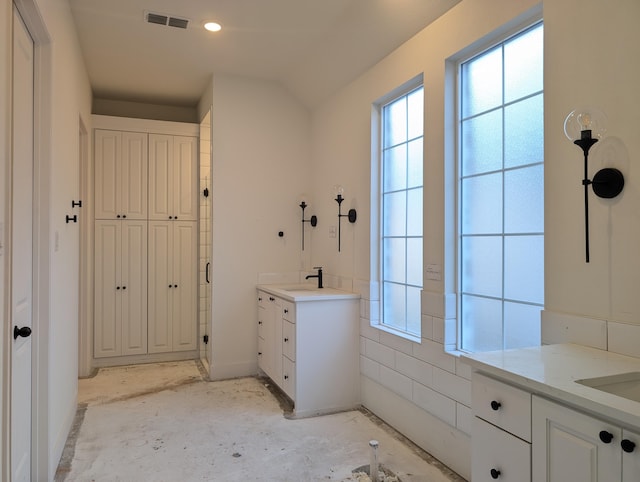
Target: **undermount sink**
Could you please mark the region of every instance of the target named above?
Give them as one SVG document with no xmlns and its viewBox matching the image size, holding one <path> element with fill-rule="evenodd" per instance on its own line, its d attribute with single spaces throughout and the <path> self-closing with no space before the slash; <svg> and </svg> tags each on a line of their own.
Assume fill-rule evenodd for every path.
<svg viewBox="0 0 640 482">
<path fill-rule="evenodd" d="M 640 372 L 630 372 L 615 375 L 576 380 L 576 383 L 609 393 L 630 400 L 640 402 Z"/>
</svg>

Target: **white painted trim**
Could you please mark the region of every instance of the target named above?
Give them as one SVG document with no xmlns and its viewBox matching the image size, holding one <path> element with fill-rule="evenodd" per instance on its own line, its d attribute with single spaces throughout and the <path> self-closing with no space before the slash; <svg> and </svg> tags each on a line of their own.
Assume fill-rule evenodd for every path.
<svg viewBox="0 0 640 482">
<path fill-rule="evenodd" d="M 93 272 L 93 194 L 93 165 L 90 153 L 92 149 L 92 139 L 90 127 L 80 117 L 79 122 L 79 152 L 80 156 L 79 163 L 80 179 L 79 194 L 82 204 L 80 211 L 80 244 L 79 303 L 79 313 L 78 322 L 79 328 L 78 345 L 78 377 L 89 377 L 92 371 L 93 341 L 93 285 L 94 281 Z"/>
<path fill-rule="evenodd" d="M 152 120 L 100 115 L 94 114 L 92 117 L 92 127 L 95 129 L 106 129 L 139 132 L 199 137 L 199 124 Z"/>
</svg>

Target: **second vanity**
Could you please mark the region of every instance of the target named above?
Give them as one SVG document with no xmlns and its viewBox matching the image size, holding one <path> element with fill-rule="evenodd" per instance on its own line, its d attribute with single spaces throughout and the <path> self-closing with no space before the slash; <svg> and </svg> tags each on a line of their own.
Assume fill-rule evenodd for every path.
<svg viewBox="0 0 640 482">
<path fill-rule="evenodd" d="M 305 417 L 356 408 L 359 402 L 359 295 L 330 288 L 319 289 L 311 284 L 292 285 L 259 285 L 257 290 L 258 308 L 258 367 L 281 388 L 294 403 L 294 417 Z"/>
<path fill-rule="evenodd" d="M 596 482 L 620 481 L 625 482 L 640 482 L 640 359 L 578 345 L 560 344 L 531 348 L 464 355 L 462 360 L 472 366 L 472 407 L 474 414 L 472 430 L 472 481 Z"/>
</svg>

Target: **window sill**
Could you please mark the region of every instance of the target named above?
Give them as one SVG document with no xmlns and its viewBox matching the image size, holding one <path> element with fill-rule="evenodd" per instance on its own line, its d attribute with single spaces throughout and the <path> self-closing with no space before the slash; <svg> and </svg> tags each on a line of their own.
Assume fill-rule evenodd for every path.
<svg viewBox="0 0 640 482">
<path fill-rule="evenodd" d="M 416 343 L 421 344 L 421 337 L 419 336 L 410 334 L 379 323 L 374 324 L 370 324 L 371 327 L 379 330 L 399 337 Z"/>
</svg>

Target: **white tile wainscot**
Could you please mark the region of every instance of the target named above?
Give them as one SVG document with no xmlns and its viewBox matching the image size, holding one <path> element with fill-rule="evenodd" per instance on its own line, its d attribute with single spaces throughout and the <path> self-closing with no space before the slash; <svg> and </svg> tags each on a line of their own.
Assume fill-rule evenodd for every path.
<svg viewBox="0 0 640 482">
<path fill-rule="evenodd" d="M 538 347 L 464 355 L 461 359 L 472 367 L 473 392 L 472 409 L 475 416 L 472 433 L 472 478 L 474 482 L 494 479 L 542 482 L 623 481 L 640 481 L 640 403 L 575 382 L 580 380 L 640 371 L 640 359 L 617 354 L 594 348 L 570 344 L 559 344 Z M 518 454 L 499 455 L 505 446 L 511 449 L 519 445 Z M 515 468 L 508 464 L 517 457 L 524 458 Z M 494 444 L 487 443 L 487 436 L 493 437 Z M 527 457 L 531 468 L 527 469 Z"/>
<path fill-rule="evenodd" d="M 258 285 L 258 367 L 271 378 L 294 402 L 294 417 L 304 417 L 356 408 L 360 403 L 359 380 L 359 323 L 360 295 L 331 288 L 314 289 L 314 285 Z"/>
</svg>

